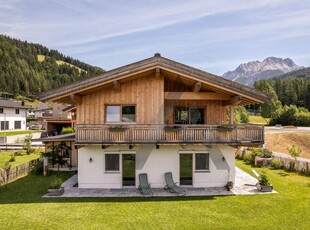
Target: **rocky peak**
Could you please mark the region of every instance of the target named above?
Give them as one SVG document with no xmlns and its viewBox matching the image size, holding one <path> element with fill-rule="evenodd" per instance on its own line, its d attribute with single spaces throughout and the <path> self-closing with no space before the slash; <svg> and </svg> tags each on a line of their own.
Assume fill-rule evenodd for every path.
<svg viewBox="0 0 310 230">
<path fill-rule="evenodd" d="M 223 74 L 223 77 L 243 84 L 249 85 L 253 84 L 256 80 L 266 79 L 280 75 L 289 72 L 304 68 L 304 67 L 296 65 L 289 57 L 284 59 L 275 57 L 268 57 L 262 61 L 253 61 L 246 63 L 241 64 L 233 71 L 229 71 Z"/>
</svg>

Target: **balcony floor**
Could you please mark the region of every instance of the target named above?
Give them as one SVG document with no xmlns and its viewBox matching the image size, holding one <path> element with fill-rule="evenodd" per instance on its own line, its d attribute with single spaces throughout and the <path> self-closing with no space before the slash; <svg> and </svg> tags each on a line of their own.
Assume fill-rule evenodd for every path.
<svg viewBox="0 0 310 230">
<path fill-rule="evenodd" d="M 223 187 L 207 188 L 202 188 L 182 187 L 186 192 L 186 196 L 213 196 L 236 195 L 247 195 L 262 194 L 277 193 L 276 191 L 263 193 L 258 191 L 254 185 L 257 183 L 257 179 L 254 178 L 242 170 L 236 167 L 236 180 L 234 189 L 230 191 Z M 76 187 L 72 187 L 77 183 L 78 179 L 76 174 L 63 183 L 64 191 L 64 195 L 56 197 L 143 197 L 139 190 L 135 188 L 109 189 L 83 189 Z M 174 197 L 178 195 L 169 192 L 161 188 L 153 188 L 153 197 Z M 47 194 L 42 197 L 47 198 L 52 197 Z"/>
</svg>

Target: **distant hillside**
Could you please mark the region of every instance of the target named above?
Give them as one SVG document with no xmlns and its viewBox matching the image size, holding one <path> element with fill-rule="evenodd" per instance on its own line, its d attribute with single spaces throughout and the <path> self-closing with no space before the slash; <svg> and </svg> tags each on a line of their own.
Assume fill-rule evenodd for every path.
<svg viewBox="0 0 310 230">
<path fill-rule="evenodd" d="M 279 100 L 281 101 L 282 105 L 290 105 L 292 104 L 301 107 L 305 107 L 310 111 L 310 67 L 295 71 L 282 75 L 266 80 L 260 80 L 254 83 L 254 87 L 260 90 L 267 88 L 266 85 L 269 85 L 276 94 Z"/>
<path fill-rule="evenodd" d="M 43 91 L 65 85 L 86 77 L 99 74 L 104 72 L 103 69 L 89 65 L 80 61 L 64 55 L 55 50 L 49 49 L 39 44 L 28 43 L 27 41 L 22 41 L 2 35 L 0 35 L 0 93 L 5 92 L 14 94 L 15 96 L 20 95 L 30 97 L 34 96 Z"/>
<path fill-rule="evenodd" d="M 283 80 L 286 80 L 291 78 L 295 78 L 306 79 L 310 80 L 310 67 L 306 67 L 308 68 L 304 68 L 299 70 L 294 71 L 284 74 L 278 76 L 273 78 L 273 79 L 280 78 Z"/>
<path fill-rule="evenodd" d="M 247 85 L 253 85 L 254 82 L 259 80 L 268 79 L 286 73 L 304 68 L 304 67 L 296 65 L 291 59 L 287 58 L 285 59 L 273 57 L 269 57 L 261 61 L 253 61 L 246 63 L 241 64 L 233 71 L 229 71 L 223 74 L 223 77 L 228 79 L 234 81 Z"/>
</svg>

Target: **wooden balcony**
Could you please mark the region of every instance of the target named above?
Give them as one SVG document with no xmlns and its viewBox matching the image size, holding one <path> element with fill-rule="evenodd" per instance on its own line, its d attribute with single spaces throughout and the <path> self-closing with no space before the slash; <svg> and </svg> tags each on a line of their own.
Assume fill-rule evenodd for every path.
<svg viewBox="0 0 310 230">
<path fill-rule="evenodd" d="M 180 125 L 174 125 L 170 126 L 164 125 L 124 125 L 120 126 L 102 125 L 84 125 L 76 125 L 76 144 L 169 144 L 219 144 L 242 145 L 259 145 L 264 143 L 264 125 Z"/>
</svg>

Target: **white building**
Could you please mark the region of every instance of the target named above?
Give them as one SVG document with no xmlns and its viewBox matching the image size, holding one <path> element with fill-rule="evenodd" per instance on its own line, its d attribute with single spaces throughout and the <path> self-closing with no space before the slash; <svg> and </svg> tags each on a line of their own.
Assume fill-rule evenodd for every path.
<svg viewBox="0 0 310 230">
<path fill-rule="evenodd" d="M 26 115 L 28 107 L 19 104 L 8 100 L 0 99 L 0 128 L 1 131 L 6 130 L 26 130 Z"/>
</svg>

